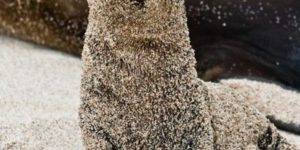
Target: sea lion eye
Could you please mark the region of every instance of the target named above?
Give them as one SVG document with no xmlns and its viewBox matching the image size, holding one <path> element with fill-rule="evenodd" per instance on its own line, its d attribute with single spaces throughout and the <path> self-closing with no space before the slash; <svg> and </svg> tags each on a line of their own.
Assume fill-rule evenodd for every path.
<svg viewBox="0 0 300 150">
<path fill-rule="evenodd" d="M 144 7 L 145 3 L 145 0 L 131 0 L 133 6 L 134 5 L 136 7 L 140 8 L 140 9 Z"/>
</svg>

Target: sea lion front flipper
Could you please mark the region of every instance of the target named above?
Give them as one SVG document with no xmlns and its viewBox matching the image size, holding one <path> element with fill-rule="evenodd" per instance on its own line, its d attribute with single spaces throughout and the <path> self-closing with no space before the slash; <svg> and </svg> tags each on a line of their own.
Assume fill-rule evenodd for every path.
<svg viewBox="0 0 300 150">
<path fill-rule="evenodd" d="M 300 134 L 300 94 L 299 92 L 278 84 L 266 82 L 267 81 L 261 81 L 245 79 L 228 79 L 220 81 L 222 85 L 229 86 L 235 90 L 244 97 L 241 100 L 254 106 L 260 111 L 266 115 L 275 126 L 281 129 L 298 134 Z"/>
</svg>

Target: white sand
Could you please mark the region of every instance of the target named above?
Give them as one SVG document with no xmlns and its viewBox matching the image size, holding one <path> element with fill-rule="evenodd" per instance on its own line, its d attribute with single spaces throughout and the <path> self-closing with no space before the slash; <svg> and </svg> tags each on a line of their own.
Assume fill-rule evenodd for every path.
<svg viewBox="0 0 300 150">
<path fill-rule="evenodd" d="M 78 125 L 78 114 L 80 87 L 81 61 L 77 58 L 52 50 L 6 37 L 0 36 L 0 149 L 39 149 L 83 149 L 80 137 L 80 131 Z"/>
<path fill-rule="evenodd" d="M 83 148 L 80 138 L 80 130 L 78 124 L 78 109 L 80 101 L 79 95 L 80 93 L 80 85 L 81 63 L 80 59 L 55 51 L 49 49 L 6 37 L 0 35 L 0 149 L 21 149 L 36 150 L 45 149 L 70 149 L 74 150 Z M 296 143 L 300 146 L 300 137 L 297 135 L 292 135 L 287 133 L 283 133 L 290 141 Z"/>
</svg>

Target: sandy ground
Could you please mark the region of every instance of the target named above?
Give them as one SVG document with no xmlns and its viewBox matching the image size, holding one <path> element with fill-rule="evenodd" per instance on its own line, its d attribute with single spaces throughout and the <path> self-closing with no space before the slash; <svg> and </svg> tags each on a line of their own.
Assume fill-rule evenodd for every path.
<svg viewBox="0 0 300 150">
<path fill-rule="evenodd" d="M 28 149 L 32 150 L 37 149 L 84 149 L 80 139 L 80 130 L 78 126 L 78 109 L 80 102 L 79 94 L 80 86 L 81 64 L 80 59 L 75 57 L 45 48 L 0 35 L 0 149 Z M 292 142 L 300 146 L 300 136 L 283 132 L 282 134 Z"/>
<path fill-rule="evenodd" d="M 80 59 L 55 51 L 6 37 L 0 36 L 0 149 L 53 149 L 83 149 L 80 137 L 80 130 L 78 126 L 78 110 L 80 99 L 80 86 L 81 64 Z"/>
</svg>

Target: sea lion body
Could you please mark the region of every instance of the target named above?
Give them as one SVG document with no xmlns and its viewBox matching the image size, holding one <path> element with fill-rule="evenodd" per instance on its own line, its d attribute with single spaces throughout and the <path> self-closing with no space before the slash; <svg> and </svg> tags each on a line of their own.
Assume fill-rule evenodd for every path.
<svg viewBox="0 0 300 150">
<path fill-rule="evenodd" d="M 296 148 L 282 137 L 262 113 L 240 101 L 240 96 L 231 89 L 227 89 L 211 83 L 204 83 L 197 76 L 195 55 L 190 43 L 185 9 L 183 0 L 107 0 L 103 1 L 95 0 L 89 0 L 90 13 L 83 54 L 83 68 L 81 92 L 80 123 L 83 141 L 87 149 L 164 149 L 168 150 L 175 149 L 261 149 L 270 149 L 287 150 Z"/>
</svg>

